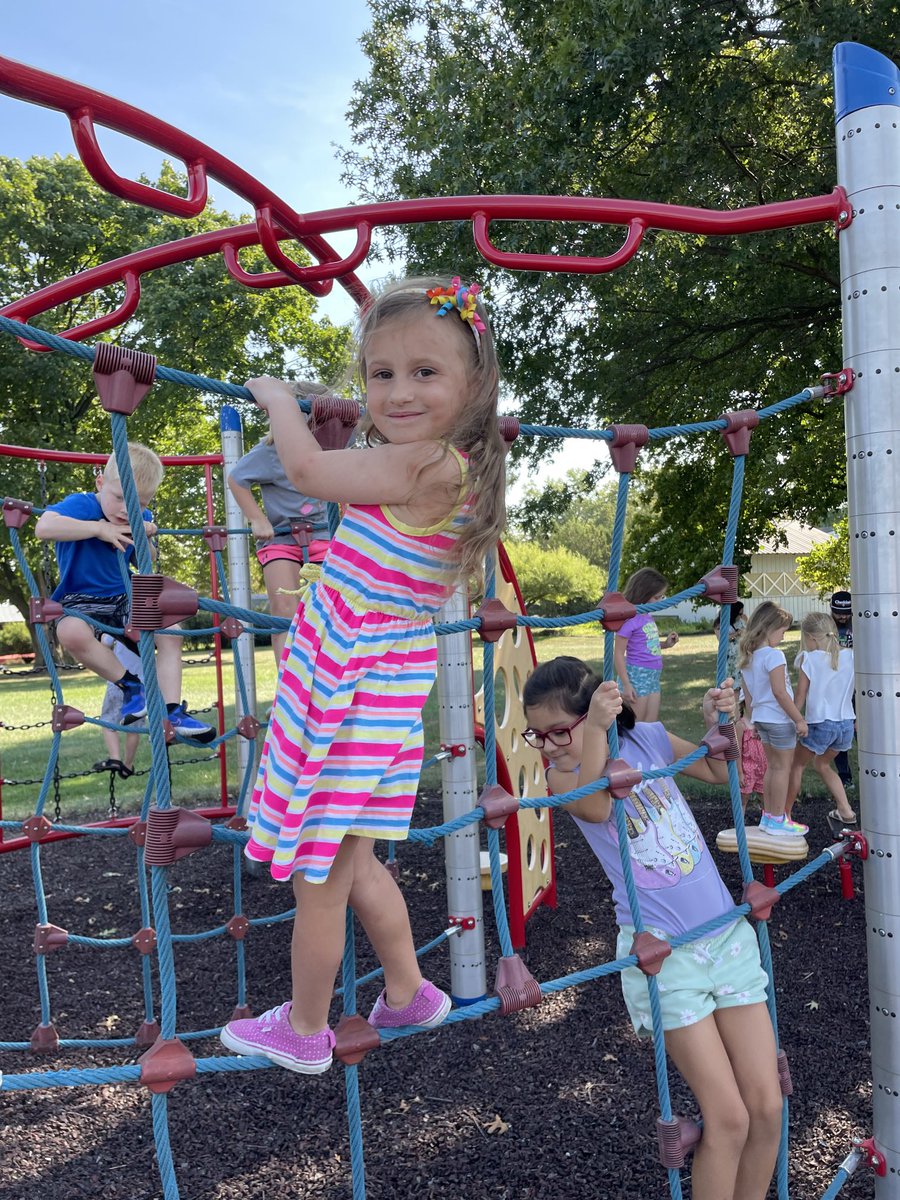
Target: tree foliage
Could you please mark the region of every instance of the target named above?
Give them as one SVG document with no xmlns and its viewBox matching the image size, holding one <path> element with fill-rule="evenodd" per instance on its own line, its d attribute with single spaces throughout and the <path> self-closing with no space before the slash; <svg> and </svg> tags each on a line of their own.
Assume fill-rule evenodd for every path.
<svg viewBox="0 0 900 1200">
<path fill-rule="evenodd" d="M 505 545 L 514 568 L 526 609 L 531 615 L 566 615 L 587 611 L 595 607 L 603 589 L 596 567 L 585 558 L 564 547 L 546 548 L 531 542 L 506 541 Z"/>
<path fill-rule="evenodd" d="M 828 193 L 836 185 L 830 51 L 837 41 L 861 40 L 896 59 L 896 0 L 739 0 L 559 0 L 551 5 L 519 0 L 372 0 L 373 23 L 362 43 L 372 65 L 351 103 L 353 145 L 345 154 L 345 177 L 368 200 L 495 192 L 632 198 L 727 210 Z M 841 365 L 838 251 L 832 230 L 817 225 L 733 238 L 651 232 L 633 262 L 611 275 L 511 273 L 486 266 L 474 249 L 467 223 L 403 227 L 384 242 L 385 256 L 405 259 L 410 269 L 442 269 L 486 280 L 508 388 L 529 423 L 594 426 L 620 421 L 659 426 L 715 417 L 734 407 L 761 406 L 797 393 Z M 637 483 L 643 506 L 629 539 L 628 562 L 653 561 L 677 585 L 693 582 L 720 558 L 733 464 L 718 436 L 655 442 L 640 456 Z M 783 515 L 815 524 L 846 492 L 840 400 L 814 402 L 763 423 L 753 435 L 738 558 L 743 569 L 764 528 Z M 506 221 L 490 230 L 500 249 L 604 255 L 622 243 L 622 229 Z M 531 442 L 516 452 L 536 461 L 546 450 Z"/>
<path fill-rule="evenodd" d="M 237 383 L 258 374 L 337 379 L 347 355 L 348 330 L 316 315 L 314 298 L 298 287 L 259 291 L 245 289 L 226 275 L 220 257 L 177 265 L 145 277 L 137 317 L 110 336 L 122 345 L 154 353 L 162 364 Z M 114 199 L 91 182 L 76 158 L 0 159 L 0 304 L 6 304 L 75 272 L 153 244 L 238 223 L 242 219 L 211 207 L 189 223 Z M 89 367 L 62 354 L 31 354 L 6 334 L 0 336 L 0 443 L 100 453 L 111 451 L 110 420 L 100 407 Z M 160 454 L 199 454 L 219 451 L 220 400 L 171 384 L 157 383 L 128 424 L 130 438 L 148 443 Z M 91 470 L 51 463 L 42 476 L 33 462 L 0 457 L 0 495 L 13 495 L 42 505 L 73 491 L 94 489 Z M 208 524 L 202 468 L 169 469 L 155 505 L 158 523 L 170 528 L 196 528 Z M 59 307 L 32 322 L 58 332 L 111 310 L 121 301 L 120 289 L 113 288 Z M 205 555 L 195 541 L 164 540 L 160 569 L 194 586 L 204 586 Z M 6 538 L 0 538 L 0 598 L 27 610 L 27 593 Z M 264 430 L 264 416 L 245 405 L 246 439 L 250 445 Z M 166 164 L 157 185 L 170 191 L 184 191 L 184 181 Z M 31 566 L 38 571 L 45 559 L 25 529 Z M 249 270 L 265 268 L 262 252 L 245 251 L 242 260 Z M 213 472 L 218 520 L 222 518 L 221 473 Z"/>
<path fill-rule="evenodd" d="M 807 553 L 796 558 L 796 574 L 803 584 L 817 589 L 822 599 L 835 591 L 850 589 L 849 521 L 846 517 L 835 521 L 832 535 L 828 540 L 815 546 Z"/>
</svg>

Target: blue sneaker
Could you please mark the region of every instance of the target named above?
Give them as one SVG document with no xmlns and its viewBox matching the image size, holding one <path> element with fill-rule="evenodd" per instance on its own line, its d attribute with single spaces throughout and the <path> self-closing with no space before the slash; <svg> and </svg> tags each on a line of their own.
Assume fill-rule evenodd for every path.
<svg viewBox="0 0 900 1200">
<path fill-rule="evenodd" d="M 121 714 L 123 726 L 134 723 L 147 715 L 147 707 L 144 689 L 141 683 L 123 679 L 117 683 L 123 695 Z"/>
<path fill-rule="evenodd" d="M 187 711 L 186 701 L 182 700 L 180 704 L 167 704 L 167 718 L 176 732 L 185 737 L 201 743 L 207 743 L 215 739 L 216 735 L 215 728 L 198 720 Z"/>
</svg>

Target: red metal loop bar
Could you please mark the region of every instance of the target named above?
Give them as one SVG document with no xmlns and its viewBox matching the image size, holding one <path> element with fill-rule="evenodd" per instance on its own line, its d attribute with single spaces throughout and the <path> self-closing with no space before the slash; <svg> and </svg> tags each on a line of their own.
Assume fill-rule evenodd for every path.
<svg viewBox="0 0 900 1200">
<path fill-rule="evenodd" d="M 92 336 L 117 328 L 133 316 L 138 307 L 141 295 L 140 275 L 132 270 L 126 270 L 119 281 L 125 284 L 125 295 L 121 304 L 112 312 L 96 318 L 62 332 L 58 335 L 69 340 L 80 341 Z M 31 351 L 39 353 L 52 353 L 51 348 L 24 337 L 17 338 L 24 347 Z M 4 310 L 5 314 L 12 317 L 17 316 L 12 311 Z M 41 312 L 46 310 L 40 308 L 32 311 Z M 11 310 L 16 305 L 11 305 L 7 308 Z M 20 307 L 21 312 L 22 302 L 17 302 Z"/>
<path fill-rule="evenodd" d="M 310 283 L 323 286 L 325 292 L 330 291 L 333 278 L 350 273 L 364 261 L 370 248 L 372 228 L 368 222 L 362 220 L 356 225 L 357 239 L 355 247 L 347 257 L 338 261 L 302 267 L 282 252 L 278 244 L 280 232 L 284 237 L 284 232 L 276 229 L 273 211 L 270 205 L 262 205 L 257 210 L 257 225 L 260 243 L 271 261 L 294 280 L 308 288 Z"/>
<path fill-rule="evenodd" d="M 284 271 L 260 272 L 248 272 L 240 264 L 238 257 L 238 249 L 233 242 L 226 242 L 222 247 L 223 259 L 227 270 L 231 277 L 244 286 L 256 289 L 263 289 L 286 285 L 295 282 Z"/>
<path fill-rule="evenodd" d="M 570 272 L 588 274 L 596 274 L 613 271 L 628 262 L 634 255 L 642 242 L 647 226 L 638 216 L 628 222 L 628 231 L 625 241 L 618 251 L 600 258 L 587 256 L 544 254 L 502 251 L 495 247 L 489 236 L 491 218 L 486 212 L 476 212 L 473 218 L 473 236 L 476 247 L 486 260 L 496 265 L 518 270 Z"/>
</svg>

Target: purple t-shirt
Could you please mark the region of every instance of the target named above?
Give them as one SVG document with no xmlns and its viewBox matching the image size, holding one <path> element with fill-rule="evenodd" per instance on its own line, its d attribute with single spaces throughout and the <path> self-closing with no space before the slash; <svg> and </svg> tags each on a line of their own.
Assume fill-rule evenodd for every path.
<svg viewBox="0 0 900 1200">
<path fill-rule="evenodd" d="M 617 632 L 617 636 L 627 639 L 626 662 L 628 666 L 655 669 L 662 669 L 662 659 L 659 632 L 656 623 L 651 614 L 643 614 L 639 613 L 625 622 Z"/>
<path fill-rule="evenodd" d="M 644 924 L 673 936 L 686 931 L 731 909 L 735 905 L 724 884 L 690 809 L 672 777 L 643 782 L 624 800 L 631 864 Z M 574 817 L 612 885 L 617 922 L 621 925 L 633 925 L 619 851 L 615 814 L 607 822 L 593 823 Z M 646 772 L 674 762 L 671 745 L 663 724 L 640 723 L 620 737 L 620 755 L 632 766 Z"/>
</svg>

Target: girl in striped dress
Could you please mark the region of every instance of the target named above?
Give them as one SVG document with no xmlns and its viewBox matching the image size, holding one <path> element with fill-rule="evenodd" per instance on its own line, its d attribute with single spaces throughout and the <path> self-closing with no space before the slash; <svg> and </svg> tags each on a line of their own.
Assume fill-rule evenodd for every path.
<svg viewBox="0 0 900 1200">
<path fill-rule="evenodd" d="M 413 279 L 390 286 L 361 313 L 356 366 L 366 390 L 365 450 L 320 450 L 288 385 L 268 378 L 247 381 L 257 404 L 268 413 L 280 461 L 297 491 L 346 505 L 344 516 L 322 566 L 321 578 L 307 590 L 292 623 L 281 660 L 276 698 L 249 813 L 248 858 L 268 864 L 273 878 L 291 881 L 297 906 L 291 952 L 292 999 L 256 1018 L 230 1022 L 220 1038 L 231 1051 L 264 1055 L 293 1071 L 318 1074 L 331 1066 L 334 1038 L 327 1017 L 342 952 L 348 903 L 361 922 L 384 968 L 385 986 L 368 1020 L 375 1028 L 438 1025 L 450 1009 L 450 998 L 420 975 L 405 902 L 391 875 L 374 856 L 374 839 L 406 838 L 423 758 L 422 710 L 435 678 L 437 654 L 432 618 L 459 580 L 478 576 L 504 525 L 504 445 L 497 424 L 498 369 L 495 350 L 476 286 L 463 287 L 458 280 Z"/>
</svg>

